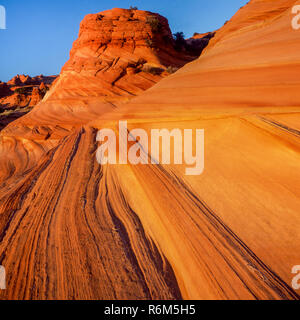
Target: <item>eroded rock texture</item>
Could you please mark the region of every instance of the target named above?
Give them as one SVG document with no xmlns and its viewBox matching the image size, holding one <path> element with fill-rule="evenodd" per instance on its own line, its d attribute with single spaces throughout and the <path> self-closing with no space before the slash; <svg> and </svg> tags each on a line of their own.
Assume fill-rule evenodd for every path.
<svg viewBox="0 0 300 320">
<path fill-rule="evenodd" d="M 75 44 L 69 61 L 44 101 L 29 114 L 9 125 L 0 135 L 0 262 L 7 270 L 8 290 L 1 292 L 1 298 L 16 299 L 179 299 L 300 299 L 291 286 L 291 268 L 300 262 L 300 205 L 299 84 L 299 65 L 300 33 L 291 28 L 291 9 L 295 2 L 290 0 L 252 0 L 235 15 L 232 20 L 219 30 L 202 56 L 126 104 L 119 101 L 112 106 L 110 98 L 124 92 L 121 77 L 104 78 L 105 72 L 124 67 L 140 46 L 129 40 L 131 51 L 126 61 L 123 47 L 119 59 L 113 60 L 114 41 L 120 42 L 121 35 L 110 31 L 120 20 L 107 18 L 125 11 L 114 10 L 100 14 L 100 19 L 89 15 L 83 22 L 79 39 Z M 205 172 L 200 176 L 185 176 L 185 166 L 147 165 L 99 165 L 96 160 L 96 135 L 99 128 L 116 128 L 120 119 L 127 119 L 129 128 L 144 128 L 149 134 L 151 128 L 205 129 Z M 100 24 L 112 41 L 110 45 L 100 35 L 94 46 L 84 46 L 91 41 L 93 30 Z M 140 19 L 149 13 L 126 11 L 125 24 L 132 19 Z M 143 46 L 144 59 L 154 58 L 150 49 Z M 135 94 L 137 86 L 128 81 L 127 93 Z M 107 50 L 99 49 L 99 43 L 107 45 Z M 145 77 L 135 71 L 132 77 Z M 109 100 L 102 99 L 107 89 Z M 154 61 L 159 66 L 163 61 Z"/>
</svg>

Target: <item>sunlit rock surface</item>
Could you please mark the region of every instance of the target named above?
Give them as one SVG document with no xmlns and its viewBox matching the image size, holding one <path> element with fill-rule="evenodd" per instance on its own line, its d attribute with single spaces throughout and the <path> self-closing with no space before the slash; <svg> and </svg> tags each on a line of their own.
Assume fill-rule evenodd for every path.
<svg viewBox="0 0 300 320">
<path fill-rule="evenodd" d="M 0 191 L 0 262 L 7 270 L 8 290 L 0 293 L 1 298 L 20 299 L 299 299 L 299 295 L 291 287 L 292 276 L 291 269 L 300 262 L 300 188 L 299 57 L 300 43 L 300 32 L 291 29 L 291 8 L 296 2 L 291 0 L 265 1 L 252 0 L 235 15 L 215 36 L 200 58 L 184 67 L 126 104 L 119 101 L 113 106 L 98 93 L 85 90 L 90 82 L 79 81 L 73 100 L 67 89 L 76 85 L 72 82 L 80 73 L 68 78 L 70 63 L 66 65 L 58 82 L 52 88 L 45 100 L 29 114 L 8 126 L 0 134 Z M 142 128 L 149 132 L 153 128 L 205 129 L 205 170 L 201 176 L 185 176 L 185 166 L 165 165 L 99 165 L 96 160 L 96 137 L 98 128 L 116 128 L 120 119 L 127 120 L 129 129 Z"/>
</svg>

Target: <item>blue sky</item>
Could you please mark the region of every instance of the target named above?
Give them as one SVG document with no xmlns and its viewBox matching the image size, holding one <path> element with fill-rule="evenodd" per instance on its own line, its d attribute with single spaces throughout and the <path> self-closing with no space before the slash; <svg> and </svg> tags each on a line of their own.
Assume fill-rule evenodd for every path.
<svg viewBox="0 0 300 320">
<path fill-rule="evenodd" d="M 32 76 L 41 74 L 48 75 L 59 74 L 61 68 L 68 59 L 71 47 L 78 34 L 80 22 L 86 14 L 98 12 L 116 7 L 125 8 L 136 6 L 140 9 L 159 13 L 168 18 L 172 32 L 183 31 L 186 36 L 191 36 L 195 31 L 200 33 L 214 30 L 222 26 L 226 20 L 229 20 L 240 7 L 246 4 L 247 0 L 128 0 L 38 0 L 0 0 L 0 4 L 6 8 L 7 30 L 0 30 L 0 41 L 1 45 L 0 56 L 0 80 L 6 81 L 18 74 L 28 74 Z"/>
</svg>

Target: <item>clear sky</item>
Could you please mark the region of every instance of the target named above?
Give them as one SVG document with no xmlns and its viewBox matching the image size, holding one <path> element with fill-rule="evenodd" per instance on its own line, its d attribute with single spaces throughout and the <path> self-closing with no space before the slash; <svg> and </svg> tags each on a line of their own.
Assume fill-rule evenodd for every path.
<svg viewBox="0 0 300 320">
<path fill-rule="evenodd" d="M 0 80 L 7 81 L 17 74 L 26 74 L 33 76 L 41 74 L 48 75 L 59 74 L 61 68 L 68 59 L 71 47 L 78 34 L 80 22 L 86 14 L 98 12 L 116 7 L 125 8 L 136 6 L 140 9 L 159 13 L 168 18 L 172 32 L 183 31 L 186 36 L 191 36 L 195 31 L 200 33 L 214 30 L 222 26 L 226 20 L 230 19 L 241 6 L 245 5 L 248 0 L 125 0 L 0 0 L 0 4 L 6 8 L 6 30 L 0 30 Z"/>
</svg>

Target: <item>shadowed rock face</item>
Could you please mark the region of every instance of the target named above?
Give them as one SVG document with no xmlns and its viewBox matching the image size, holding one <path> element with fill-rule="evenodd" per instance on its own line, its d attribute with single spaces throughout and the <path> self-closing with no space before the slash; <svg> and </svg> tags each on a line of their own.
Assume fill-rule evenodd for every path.
<svg viewBox="0 0 300 320">
<path fill-rule="evenodd" d="M 216 32 L 207 32 L 209 33 L 201 34 L 195 33 L 195 35 L 191 38 L 186 40 L 187 48 L 190 48 L 190 50 L 196 53 L 200 56 L 205 48 L 206 48 L 211 40 L 215 35 Z"/>
<path fill-rule="evenodd" d="M 69 62 L 65 67 L 59 80 L 42 103 L 26 116 L 11 124 L 0 133 L 0 264 L 6 267 L 8 288 L 5 292 L 0 292 L 1 298 L 30 299 L 177 299 L 182 297 L 186 299 L 299 299 L 299 295 L 291 287 L 291 268 L 299 263 L 300 193 L 299 95 L 298 58 L 300 46 L 300 33 L 291 29 L 291 8 L 296 1 L 284 0 L 275 1 L 253 0 L 234 16 L 232 20 L 219 30 L 202 56 L 126 104 L 118 103 L 114 108 L 104 101 L 99 91 L 77 90 L 71 100 L 72 91 L 65 88 L 61 79 L 75 86 L 71 75 L 90 78 L 89 70 L 86 66 L 80 71 L 74 71 Z M 185 176 L 185 166 L 141 165 L 112 165 L 100 166 L 96 161 L 96 135 L 99 128 L 116 128 L 119 119 L 128 120 L 129 129 L 142 128 L 149 132 L 153 128 L 205 129 L 205 172 L 200 176 Z M 115 15 L 117 9 L 102 15 Z M 76 49 L 71 56 L 71 61 L 75 61 Z M 88 80 L 81 88 L 87 88 Z"/>
<path fill-rule="evenodd" d="M 4 97 L 8 95 L 12 94 L 12 92 L 9 87 L 6 83 L 0 82 L 0 98 Z"/>
</svg>

